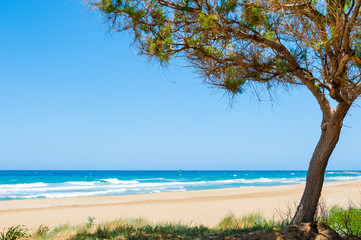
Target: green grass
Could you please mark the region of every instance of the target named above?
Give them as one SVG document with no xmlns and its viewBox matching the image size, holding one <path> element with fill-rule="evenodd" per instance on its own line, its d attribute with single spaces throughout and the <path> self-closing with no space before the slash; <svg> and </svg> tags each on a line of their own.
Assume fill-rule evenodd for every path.
<svg viewBox="0 0 361 240">
<path fill-rule="evenodd" d="M 97 224 L 94 217 L 88 217 L 88 221 L 82 225 L 74 226 L 64 225 L 51 229 L 44 225 L 39 226 L 36 232 L 28 236 L 28 230 L 20 226 L 12 227 L 7 230 L 0 233 L 0 240 L 13 240 L 21 238 L 23 239 L 48 240 L 54 239 L 59 240 L 100 240 L 111 239 L 115 240 L 128 239 L 213 239 L 238 238 L 247 233 L 257 231 L 282 230 L 289 224 L 289 219 L 285 219 L 281 221 L 275 221 L 267 220 L 259 214 L 253 214 L 241 217 L 237 217 L 230 215 L 226 217 L 214 228 L 210 228 L 203 226 L 193 226 L 177 224 L 150 224 L 140 218 L 134 219 L 127 219 Z M 361 209 L 353 208 L 344 209 L 336 206 L 322 216 L 318 221 L 323 221 L 340 234 L 344 234 L 350 236 L 356 236 L 361 234 Z"/>
<path fill-rule="evenodd" d="M 0 240 L 15 240 L 23 237 L 27 237 L 28 235 L 27 233 L 28 231 L 29 230 L 20 225 L 17 226 L 13 226 L 7 229 L 7 231 L 4 230 L 4 231 L 0 233 Z"/>
<path fill-rule="evenodd" d="M 193 226 L 178 224 L 150 224 L 142 219 L 132 219 L 120 220 L 98 224 L 95 224 L 95 219 L 91 217 L 88 218 L 88 222 L 82 225 L 74 226 L 65 225 L 58 227 L 51 231 L 49 228 L 43 225 L 32 235 L 32 239 L 40 240 L 57 239 L 78 240 L 123 239 L 223 239 L 226 237 L 240 237 L 247 233 L 259 230 L 268 230 L 275 229 L 280 230 L 288 225 L 283 222 L 268 221 L 259 214 L 253 214 L 238 218 L 232 216 L 228 216 L 221 221 L 216 228 L 210 228 L 203 226 Z"/>
<path fill-rule="evenodd" d="M 251 215 L 237 219 L 232 217 L 232 224 L 228 219 L 231 217 L 227 217 L 215 228 L 210 228 L 203 226 L 193 226 L 178 224 L 150 224 L 141 219 L 134 219 L 120 220 L 98 224 L 95 224 L 93 219 L 92 224 L 86 223 L 82 225 L 72 227 L 68 225 L 58 227 L 51 231 L 47 227 L 43 225 L 32 235 L 32 239 L 41 240 L 55 239 L 80 240 L 121 239 L 211 239 L 222 239 L 227 236 L 239 237 L 246 233 L 257 230 L 279 229 L 280 227 L 273 224 L 273 222 L 267 221 L 259 215 Z"/>
<path fill-rule="evenodd" d="M 289 223 L 288 219 L 281 221 L 276 221 L 268 220 L 263 217 L 259 214 L 252 214 L 250 215 L 249 215 L 238 218 L 232 215 L 230 215 L 226 217 L 218 224 L 218 228 L 221 229 L 242 229 L 246 231 L 247 232 L 251 231 L 264 230 L 281 230 L 285 228 Z"/>
</svg>

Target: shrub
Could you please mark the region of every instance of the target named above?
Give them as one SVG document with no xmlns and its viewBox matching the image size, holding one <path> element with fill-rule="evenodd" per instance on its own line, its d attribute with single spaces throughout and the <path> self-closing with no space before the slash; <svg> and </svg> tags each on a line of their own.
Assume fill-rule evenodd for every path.
<svg viewBox="0 0 361 240">
<path fill-rule="evenodd" d="M 361 233 L 361 209 L 359 209 L 351 207 L 347 209 L 346 210 L 340 207 L 335 206 L 331 209 L 327 215 L 326 222 L 328 225 L 340 234 L 345 234 L 349 236 L 353 236 L 360 235 Z"/>
</svg>

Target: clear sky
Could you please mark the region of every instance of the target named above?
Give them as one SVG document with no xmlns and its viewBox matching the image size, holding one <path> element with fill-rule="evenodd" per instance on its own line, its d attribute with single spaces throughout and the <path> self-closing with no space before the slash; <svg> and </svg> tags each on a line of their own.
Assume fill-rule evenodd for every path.
<svg viewBox="0 0 361 240">
<path fill-rule="evenodd" d="M 215 169 L 244 170 L 305 170 L 320 133 L 321 113 L 313 97 L 303 88 L 292 89 L 289 93 L 279 90 L 274 103 L 258 102 L 251 93 L 244 93 L 230 108 L 228 98 L 204 85 L 192 70 L 171 66 L 167 70 L 154 63 L 149 63 L 145 57 L 138 56 L 135 48 L 130 47 L 131 41 L 126 33 L 109 34 L 100 16 L 88 10 L 81 0 L 29 0 L 0 1 L 0 169 L 80 169 L 143 170 L 188 169 L 211 170 Z M 340 141 L 330 161 L 328 170 L 360 169 L 361 107 L 353 107 L 346 119 Z"/>
</svg>

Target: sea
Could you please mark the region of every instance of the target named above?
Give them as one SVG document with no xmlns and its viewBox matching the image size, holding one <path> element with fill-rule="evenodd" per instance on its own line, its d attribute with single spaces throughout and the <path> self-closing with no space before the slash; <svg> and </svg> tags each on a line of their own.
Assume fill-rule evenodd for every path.
<svg viewBox="0 0 361 240">
<path fill-rule="evenodd" d="M 102 171 L 98 170 L 70 171 L 49 170 L 37 171 L 30 170 L 18 171 L 13 171 L 5 170 L 0 172 L 0 201 L 27 199 L 75 197 L 88 196 L 127 195 L 133 194 L 156 193 L 164 192 L 187 191 L 209 189 L 234 188 L 265 186 L 274 186 L 304 183 L 306 178 L 306 171 L 193 171 L 184 171 L 180 170 L 170 171 Z M 325 175 L 325 181 L 330 182 L 334 181 L 357 180 L 361 180 L 361 171 L 327 171 Z"/>
</svg>

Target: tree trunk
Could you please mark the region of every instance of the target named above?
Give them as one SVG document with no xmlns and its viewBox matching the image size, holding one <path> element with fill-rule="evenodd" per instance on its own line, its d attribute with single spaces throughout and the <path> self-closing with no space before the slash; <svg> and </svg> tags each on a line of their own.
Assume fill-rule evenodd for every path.
<svg viewBox="0 0 361 240">
<path fill-rule="evenodd" d="M 312 222 L 314 218 L 317 209 L 318 203 L 321 193 L 324 180 L 324 175 L 328 161 L 339 139 L 342 126 L 342 122 L 349 108 L 346 106 L 343 107 L 339 106 L 332 114 L 332 116 L 328 121 L 325 117 L 321 127 L 322 131 L 321 136 L 312 156 L 307 173 L 306 184 L 304 192 L 294 217 L 293 216 L 292 224 L 298 224 L 302 222 Z"/>
</svg>

